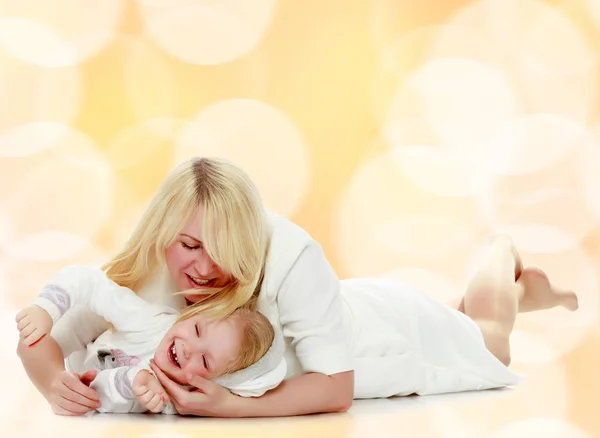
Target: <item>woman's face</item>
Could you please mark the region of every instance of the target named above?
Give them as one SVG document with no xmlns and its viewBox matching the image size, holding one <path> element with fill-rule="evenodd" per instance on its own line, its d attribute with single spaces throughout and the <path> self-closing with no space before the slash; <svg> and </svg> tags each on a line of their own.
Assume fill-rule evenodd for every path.
<svg viewBox="0 0 600 438">
<path fill-rule="evenodd" d="M 166 249 L 166 263 L 172 278 L 179 290 L 213 288 L 226 286 L 231 281 L 231 277 L 222 271 L 210 258 L 204 249 L 202 242 L 203 238 L 202 233 L 203 207 L 198 207 L 177 238 L 175 242 Z M 202 299 L 203 295 L 186 295 L 186 299 L 191 302 L 196 302 Z"/>
</svg>

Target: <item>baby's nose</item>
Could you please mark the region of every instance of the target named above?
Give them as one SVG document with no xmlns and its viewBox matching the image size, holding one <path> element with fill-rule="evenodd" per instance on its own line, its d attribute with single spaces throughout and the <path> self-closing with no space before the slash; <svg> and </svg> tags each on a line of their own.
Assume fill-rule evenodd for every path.
<svg viewBox="0 0 600 438">
<path fill-rule="evenodd" d="M 190 360 L 191 354 L 190 349 L 187 345 L 183 345 L 183 354 L 186 361 L 186 362 Z"/>
</svg>

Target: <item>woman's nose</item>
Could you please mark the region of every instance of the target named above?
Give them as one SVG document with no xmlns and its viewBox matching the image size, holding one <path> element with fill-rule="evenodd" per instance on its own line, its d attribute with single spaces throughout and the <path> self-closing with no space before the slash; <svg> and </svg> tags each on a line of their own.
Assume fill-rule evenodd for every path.
<svg viewBox="0 0 600 438">
<path fill-rule="evenodd" d="M 210 258 L 207 254 L 204 253 L 196 260 L 195 267 L 197 271 L 200 276 L 205 277 L 209 276 L 212 272 L 214 268 L 214 264 Z"/>
</svg>

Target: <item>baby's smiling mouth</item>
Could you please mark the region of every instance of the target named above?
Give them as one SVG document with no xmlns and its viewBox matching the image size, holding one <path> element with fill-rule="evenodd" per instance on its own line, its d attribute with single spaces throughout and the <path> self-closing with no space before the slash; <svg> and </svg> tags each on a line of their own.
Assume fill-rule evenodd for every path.
<svg viewBox="0 0 600 438">
<path fill-rule="evenodd" d="M 170 361 L 174 364 L 179 368 L 181 368 L 180 364 L 178 360 L 177 354 L 175 346 L 175 343 L 173 342 L 168 350 L 168 354 Z"/>
</svg>

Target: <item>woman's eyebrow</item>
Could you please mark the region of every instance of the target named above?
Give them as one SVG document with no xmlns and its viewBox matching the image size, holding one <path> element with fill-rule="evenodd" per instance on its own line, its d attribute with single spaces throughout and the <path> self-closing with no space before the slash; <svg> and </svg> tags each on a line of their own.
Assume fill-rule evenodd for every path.
<svg viewBox="0 0 600 438">
<path fill-rule="evenodd" d="M 198 243 L 202 243 L 201 240 L 198 239 L 194 237 L 184 233 L 182 233 L 181 236 L 191 238 L 189 239 L 193 240 Z"/>
</svg>

